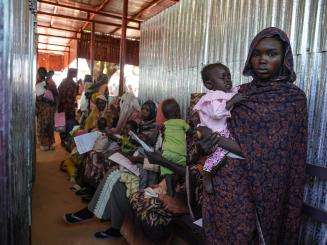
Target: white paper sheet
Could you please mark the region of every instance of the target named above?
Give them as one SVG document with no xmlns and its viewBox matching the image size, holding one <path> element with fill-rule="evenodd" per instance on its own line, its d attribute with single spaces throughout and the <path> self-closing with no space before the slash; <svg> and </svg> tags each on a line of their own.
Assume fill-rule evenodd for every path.
<svg viewBox="0 0 327 245">
<path fill-rule="evenodd" d="M 130 161 L 130 160 L 120 153 L 117 152 L 109 156 L 109 160 L 113 161 L 122 166 L 137 176 L 139 176 L 140 175 L 138 167 Z"/>
<path fill-rule="evenodd" d="M 140 143 L 140 144 L 144 150 L 150 152 L 154 152 L 154 149 L 146 144 L 146 143 L 139 138 L 136 134 L 131 131 L 129 131 L 129 135 L 135 140 Z"/>
<path fill-rule="evenodd" d="M 158 197 L 158 193 L 154 192 L 156 191 L 154 190 L 150 187 L 148 187 L 144 189 L 144 194 L 146 198 L 154 197 Z"/>
<path fill-rule="evenodd" d="M 197 220 L 194 222 L 193 223 L 201 227 L 203 226 L 202 219 L 202 218 L 198 220 Z"/>
<path fill-rule="evenodd" d="M 246 159 L 242 157 L 231 152 L 228 152 L 226 155 L 231 158 L 240 159 Z"/>
<path fill-rule="evenodd" d="M 37 96 L 40 96 L 44 94 L 46 90 L 45 88 L 46 84 L 46 82 L 40 82 L 42 83 L 38 83 L 35 85 L 36 93 Z"/>
<path fill-rule="evenodd" d="M 123 137 L 119 134 L 114 134 L 115 137 L 119 139 L 121 139 Z"/>
<path fill-rule="evenodd" d="M 101 133 L 97 131 L 93 131 L 95 132 L 92 132 L 74 137 L 74 140 L 76 144 L 77 150 L 79 154 L 83 154 L 92 150 L 95 143 L 95 142 Z"/>
</svg>

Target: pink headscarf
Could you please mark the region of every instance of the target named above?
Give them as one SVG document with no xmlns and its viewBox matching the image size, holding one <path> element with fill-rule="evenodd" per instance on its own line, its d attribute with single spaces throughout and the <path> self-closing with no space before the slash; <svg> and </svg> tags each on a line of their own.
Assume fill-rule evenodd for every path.
<svg viewBox="0 0 327 245">
<path fill-rule="evenodd" d="M 162 107 L 163 101 L 160 101 L 158 105 L 156 117 L 156 122 L 159 126 L 163 125 L 163 123 L 167 120 L 164 116 L 162 111 Z"/>
</svg>

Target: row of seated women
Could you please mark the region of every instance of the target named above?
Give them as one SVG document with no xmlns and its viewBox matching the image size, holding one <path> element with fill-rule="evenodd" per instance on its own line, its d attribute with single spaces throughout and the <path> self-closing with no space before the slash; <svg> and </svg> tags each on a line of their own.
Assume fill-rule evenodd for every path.
<svg viewBox="0 0 327 245">
<path fill-rule="evenodd" d="M 71 181 L 78 183 L 73 188 L 83 201 L 88 202 L 87 207 L 77 212 L 66 214 L 63 219 L 70 224 L 75 224 L 96 217 L 103 220 L 110 220 L 111 226 L 108 230 L 95 233 L 96 238 L 104 238 L 121 237 L 120 229 L 127 213 L 134 213 L 135 217 L 139 217 L 145 234 L 149 239 L 157 241 L 169 238 L 169 225 L 174 213 L 187 213 L 185 198 L 184 174 L 176 174 L 169 164 L 180 166 L 185 170 L 186 160 L 186 134 L 190 128 L 186 121 L 182 120 L 179 105 L 174 99 L 168 99 L 157 105 L 151 100 L 147 101 L 140 107 L 135 97 L 131 94 L 126 93 L 121 97 L 119 107 L 116 100 L 107 107 L 104 95 L 92 96 L 96 106 L 86 119 L 83 129 L 79 129 L 71 133 L 75 136 L 92 131 L 97 131 L 101 133 L 96 141 L 92 151 L 80 155 L 77 151 L 73 150 L 68 159 L 63 162 Z M 168 168 L 157 165 L 156 155 L 148 156 L 146 151 L 129 135 L 130 130 L 134 133 L 143 141 L 156 152 L 160 152 L 168 162 Z M 110 160 L 107 159 L 117 151 L 138 167 L 139 174 L 132 173 Z M 172 205 L 170 210 L 164 205 Z M 139 116 L 135 116 L 135 112 L 139 112 Z"/>
<path fill-rule="evenodd" d="M 76 212 L 64 214 L 64 220 L 71 225 L 95 218 L 110 220 L 111 225 L 107 230 L 96 232 L 95 237 L 100 239 L 117 238 L 122 237 L 121 230 L 125 216 L 129 215 L 145 237 L 157 244 L 161 241 L 169 241 L 171 232 L 170 225 L 175 216 L 189 213 L 194 219 L 202 217 L 206 244 L 296 244 L 298 239 L 304 183 L 307 142 L 307 118 L 306 97 L 303 91 L 293 84 L 296 78 L 293 68 L 293 59 L 290 43 L 286 34 L 279 29 L 270 27 L 260 32 L 252 42 L 243 74 L 254 78 L 252 82 L 239 86 L 233 86 L 229 68 L 220 63 L 206 65 L 201 72 L 203 84 L 209 92 L 193 97 L 191 101 L 188 123 L 182 119 L 179 104 L 173 99 L 166 99 L 157 105 L 152 101 L 147 101 L 140 107 L 135 97 L 130 94 L 123 95 L 115 111 L 112 103 L 108 109 L 119 113 L 117 123 L 112 120 L 118 113 L 109 113 L 107 120 L 101 103 L 107 103 L 101 95 L 97 96 L 95 102 L 99 111 L 88 132 L 94 127 L 101 133 L 92 151 L 82 155 L 72 154 L 67 164 L 67 172 L 79 185 L 87 188 L 81 190 L 79 194 L 90 194 L 83 199 L 88 202 L 88 206 Z M 137 167 L 138 172 L 132 172 L 109 160 L 117 151 Z M 77 129 L 76 135 L 84 131 Z"/>
</svg>

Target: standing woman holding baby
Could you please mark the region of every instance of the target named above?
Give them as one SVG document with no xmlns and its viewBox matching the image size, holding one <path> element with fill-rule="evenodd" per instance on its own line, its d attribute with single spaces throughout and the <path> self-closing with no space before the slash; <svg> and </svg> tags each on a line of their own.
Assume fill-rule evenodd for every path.
<svg viewBox="0 0 327 245">
<path fill-rule="evenodd" d="M 54 145 L 55 141 L 54 134 L 54 117 L 56 109 L 58 97 L 58 93 L 57 88 L 54 82 L 51 78 L 53 74 L 51 72 L 47 73 L 46 69 L 44 67 L 40 67 L 37 72 L 37 76 L 36 83 L 37 86 L 42 86 L 44 90 L 44 93 L 36 96 L 36 107 L 37 125 L 38 135 L 40 146 L 40 150 L 45 151 L 54 150 Z"/>
<path fill-rule="evenodd" d="M 203 216 L 206 244 L 255 244 L 259 243 L 272 244 L 297 244 L 299 229 L 305 177 L 305 169 L 307 149 L 307 116 L 306 97 L 303 91 L 293 84 L 296 78 L 293 68 L 293 58 L 290 43 L 286 34 L 278 28 L 269 27 L 260 32 L 252 41 L 243 73 L 246 76 L 252 76 L 252 82 L 240 86 L 238 93 L 245 95 L 246 99 L 235 105 L 228 121 L 229 139 L 215 132 L 201 141 L 203 149 L 209 149 L 208 155 L 213 154 L 218 146 L 230 152 L 240 155 L 245 159 L 225 157 L 218 170 L 210 176 L 213 192 L 204 191 L 203 210 Z"/>
</svg>

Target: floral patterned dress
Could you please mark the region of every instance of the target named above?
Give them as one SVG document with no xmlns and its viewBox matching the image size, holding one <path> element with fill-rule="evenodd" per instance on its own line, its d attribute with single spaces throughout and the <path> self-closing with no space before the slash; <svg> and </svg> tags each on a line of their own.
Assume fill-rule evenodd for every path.
<svg viewBox="0 0 327 245">
<path fill-rule="evenodd" d="M 307 117 L 306 96 L 300 89 L 292 84 L 295 78 L 291 48 L 286 34 L 277 28 L 267 28 L 256 36 L 251 45 L 249 54 L 243 74 L 253 76 L 254 80 L 250 83 L 241 86 L 239 92 L 248 95 L 249 100 L 234 108 L 228 126 L 232 136 L 239 143 L 245 160 L 227 158 L 227 163 L 213 176 L 213 185 L 215 193 L 210 195 L 204 192 L 203 205 L 203 220 L 207 244 L 246 244 L 251 241 L 258 242 L 259 236 L 257 220 L 259 221 L 262 232 L 262 236 L 266 244 L 297 244 L 298 240 L 305 178 L 305 170 L 307 146 Z M 284 45 L 285 51 L 281 72 L 278 77 L 265 81 L 261 81 L 255 77 L 249 62 L 253 50 L 259 41 L 266 37 L 278 38 Z"/>
</svg>

